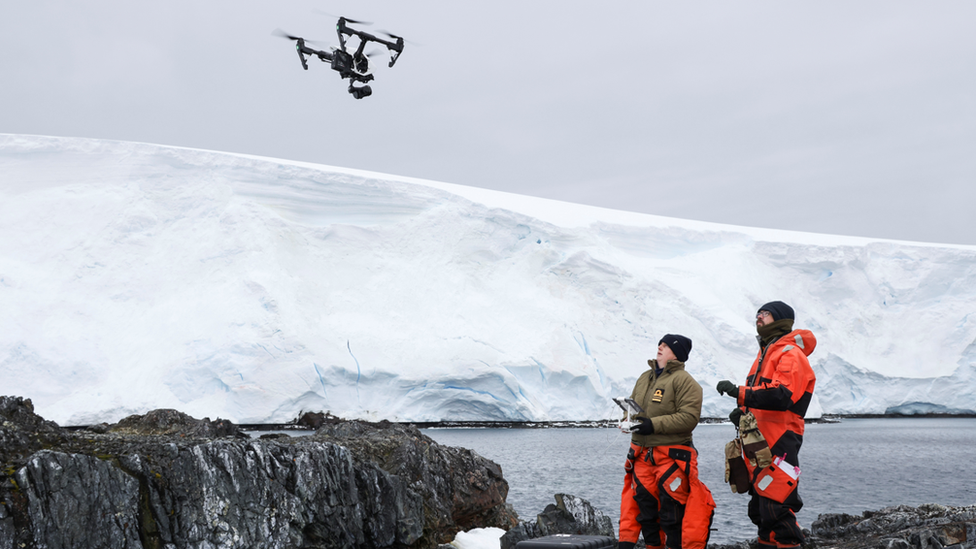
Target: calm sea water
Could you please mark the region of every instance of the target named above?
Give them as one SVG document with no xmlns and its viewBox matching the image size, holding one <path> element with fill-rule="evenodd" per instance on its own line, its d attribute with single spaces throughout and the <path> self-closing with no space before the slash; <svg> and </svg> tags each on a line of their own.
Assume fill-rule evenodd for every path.
<svg viewBox="0 0 976 549">
<path fill-rule="evenodd" d="M 808 528 L 820 513 L 857 513 L 900 504 L 917 505 L 930 502 L 956 506 L 976 504 L 976 418 L 887 418 L 883 419 L 847 419 L 839 423 L 807 425 L 800 457 L 802 471 L 800 491 L 805 507 L 797 514 L 801 526 Z M 551 502 L 555 493 L 569 493 L 583 498 L 617 522 L 623 478 L 623 464 L 630 438 L 615 429 L 580 428 L 576 429 L 424 429 L 425 434 L 442 444 L 469 448 L 501 465 L 510 489 L 508 499 L 523 520 L 531 520 Z M 699 451 L 699 474 L 716 499 L 717 506 L 711 543 L 735 542 L 755 537 L 755 528 L 746 516 L 748 496 L 733 494 L 724 482 L 724 445 L 736 435 L 732 424 L 702 425 L 694 431 L 695 444 Z"/>
</svg>

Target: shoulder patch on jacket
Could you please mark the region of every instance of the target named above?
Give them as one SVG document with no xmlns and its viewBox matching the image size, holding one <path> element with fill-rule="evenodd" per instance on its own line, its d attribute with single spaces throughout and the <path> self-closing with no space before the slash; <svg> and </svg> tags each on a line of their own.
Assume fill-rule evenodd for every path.
<svg viewBox="0 0 976 549">
<path fill-rule="evenodd" d="M 790 351 L 794 349 L 795 347 L 791 345 L 788 345 L 783 348 L 783 353 L 789 352 Z"/>
</svg>

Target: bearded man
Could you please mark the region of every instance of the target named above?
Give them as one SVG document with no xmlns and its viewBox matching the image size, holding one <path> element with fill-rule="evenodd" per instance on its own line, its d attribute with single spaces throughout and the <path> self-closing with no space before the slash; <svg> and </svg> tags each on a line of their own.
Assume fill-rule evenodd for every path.
<svg viewBox="0 0 976 549">
<path fill-rule="evenodd" d="M 814 392 L 815 376 L 807 358 L 816 346 L 816 339 L 809 330 L 794 330 L 795 311 L 783 301 L 773 301 L 760 307 L 755 318 L 760 348 L 744 385 L 738 386 L 726 379 L 717 384 L 718 392 L 735 398 L 737 406 L 729 416 L 736 426 L 744 413 L 751 412 L 755 417 L 757 427 L 770 447 L 773 462 L 764 468 L 745 459 L 751 481 L 748 514 L 753 523 L 758 526 L 759 549 L 799 549 L 804 537 L 794 515 L 804 505 L 797 490 L 800 472 L 798 456 L 804 431 L 804 417 Z"/>
</svg>

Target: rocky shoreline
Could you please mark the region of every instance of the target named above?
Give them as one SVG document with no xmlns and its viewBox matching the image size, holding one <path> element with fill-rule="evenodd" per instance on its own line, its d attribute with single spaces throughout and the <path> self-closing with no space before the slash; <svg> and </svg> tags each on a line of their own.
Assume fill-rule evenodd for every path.
<svg viewBox="0 0 976 549">
<path fill-rule="evenodd" d="M 617 428 L 617 420 L 574 420 L 572 421 L 525 421 L 521 422 L 507 421 L 448 421 L 426 422 L 386 422 L 423 429 L 452 428 L 493 428 L 516 429 L 583 428 Z M 810 418 L 805 421 L 809 424 L 836 423 L 845 419 L 948 418 L 976 418 L 976 414 L 962 413 L 928 413 L 924 414 L 848 414 L 844 415 L 826 414 L 819 418 Z M 261 431 L 314 431 L 315 429 L 300 419 L 289 423 L 265 424 L 238 424 L 239 430 L 248 432 Z M 729 423 L 728 418 L 701 418 L 699 424 L 714 424 Z M 65 430 L 85 430 L 98 429 L 99 425 L 62 426 Z M 306 413 L 301 416 L 324 416 L 320 413 Z"/>
<path fill-rule="evenodd" d="M 976 549 L 976 506 L 954 507 L 935 504 L 924 504 L 917 507 L 903 506 L 893 506 L 874 511 L 866 511 L 861 515 L 837 514 L 822 514 L 814 521 L 803 545 L 805 549 Z M 708 545 L 709 549 L 756 549 L 757 544 L 753 541 L 729 545 Z"/>
<path fill-rule="evenodd" d="M 342 420 L 323 414 L 305 414 L 293 424 L 278 426 L 246 426 L 249 430 L 306 431 L 294 437 L 278 432 L 252 437 L 240 426 L 224 420 L 196 419 L 174 410 L 158 410 L 110 424 L 64 428 L 35 414 L 30 399 L 0 396 L 0 549 L 63 548 L 131 548 L 154 549 L 201 548 L 433 548 L 451 542 L 457 532 L 493 526 L 508 532 L 500 542 L 502 549 L 514 548 L 520 540 L 558 533 L 613 536 L 611 520 L 583 500 L 564 493 L 532 520 L 520 521 L 505 500 L 509 489 L 499 466 L 469 450 L 438 445 L 413 425 Z M 855 515 L 823 514 L 811 525 L 805 549 L 976 549 L 976 506 L 950 507 L 929 503 L 918 507 L 897 506 Z M 755 539 L 728 545 L 709 545 L 709 549 L 755 549 Z"/>
<path fill-rule="evenodd" d="M 566 428 L 617 428 L 617 420 L 577 420 L 575 421 L 550 421 L 528 422 L 494 421 L 460 421 L 416 422 L 408 423 L 419 428 L 502 428 L 525 429 Z M 939 413 L 897 414 L 826 414 L 818 418 L 809 418 L 804 421 L 808 424 L 836 423 L 846 419 L 857 419 L 952 418 L 976 418 L 976 413 Z M 730 423 L 727 417 L 711 418 L 704 417 L 699 420 L 699 424 L 713 424 Z M 248 427 L 257 428 L 265 428 L 266 426 L 255 426 Z"/>
<path fill-rule="evenodd" d="M 951 507 L 935 504 L 926 504 L 917 507 L 903 506 L 890 507 L 875 511 L 866 511 L 861 515 L 835 514 L 821 514 L 805 533 L 804 549 L 976 549 L 976 505 L 965 507 Z M 500 539 L 500 549 L 515 549 L 519 541 L 555 534 L 572 534 L 614 537 L 613 526 L 606 515 L 592 507 L 586 500 L 565 494 L 555 494 L 556 503 L 548 505 L 533 521 L 521 521 Z M 759 549 L 756 539 L 730 544 L 709 544 L 706 549 Z M 643 549 L 643 544 L 639 542 L 636 549 Z"/>
<path fill-rule="evenodd" d="M 197 420 L 174 410 L 159 410 L 86 429 L 67 430 L 36 415 L 29 399 L 0 396 L 0 549 L 41 548 L 276 548 L 432 548 L 451 541 L 457 532 L 482 527 L 512 528 L 518 518 L 505 500 L 509 488 L 498 465 L 467 449 L 441 446 L 412 427 L 387 423 L 323 420 L 313 434 L 299 437 L 271 434 L 253 439 L 227 420 Z"/>
</svg>

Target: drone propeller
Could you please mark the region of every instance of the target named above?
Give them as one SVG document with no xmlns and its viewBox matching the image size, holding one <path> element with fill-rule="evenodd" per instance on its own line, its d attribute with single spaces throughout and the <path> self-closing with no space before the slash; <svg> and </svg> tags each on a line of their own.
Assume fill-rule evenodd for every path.
<svg viewBox="0 0 976 549">
<path fill-rule="evenodd" d="M 344 18 L 347 23 L 368 26 L 373 24 L 372 22 L 355 20 L 347 17 L 341 16 L 336 15 L 319 9 L 315 9 L 314 12 L 323 15 L 336 18 Z"/>
<path fill-rule="evenodd" d="M 394 40 L 394 41 L 399 40 L 403 40 L 407 44 L 414 46 L 421 46 L 422 44 L 409 40 L 407 40 L 402 37 L 389 32 L 384 30 L 377 30 L 377 33 L 382 34 Z"/>
<path fill-rule="evenodd" d="M 347 18 L 345 18 L 347 23 L 356 24 L 358 25 L 369 26 L 373 24 L 372 22 L 360 21 Z"/>
<path fill-rule="evenodd" d="M 304 39 L 300 37 L 291 35 L 285 32 L 279 28 L 276 28 L 271 34 L 275 36 L 282 37 L 290 40 L 295 41 L 302 39 Z"/>
<path fill-rule="evenodd" d="M 305 39 L 303 37 L 295 36 L 289 34 L 283 31 L 279 28 L 272 32 L 272 35 L 288 39 L 293 41 L 304 40 L 305 43 L 318 45 L 321 46 L 325 46 L 335 48 L 325 41 Z"/>
</svg>

